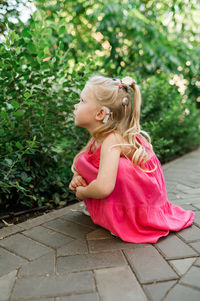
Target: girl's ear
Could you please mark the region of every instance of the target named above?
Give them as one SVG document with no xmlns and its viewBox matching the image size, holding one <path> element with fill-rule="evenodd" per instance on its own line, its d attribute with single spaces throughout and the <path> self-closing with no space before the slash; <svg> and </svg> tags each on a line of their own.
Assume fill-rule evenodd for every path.
<svg viewBox="0 0 200 301">
<path fill-rule="evenodd" d="M 96 120 L 100 120 L 99 121 L 103 120 L 107 113 L 105 109 L 103 108 L 101 108 L 96 114 Z"/>
</svg>

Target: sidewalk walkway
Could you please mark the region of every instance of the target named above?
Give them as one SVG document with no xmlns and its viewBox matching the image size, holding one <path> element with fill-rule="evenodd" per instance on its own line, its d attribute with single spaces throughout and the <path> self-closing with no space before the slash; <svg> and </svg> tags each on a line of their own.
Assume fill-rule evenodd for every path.
<svg viewBox="0 0 200 301">
<path fill-rule="evenodd" d="M 163 166 L 169 200 L 173 203 L 196 212 L 195 225 L 178 232 L 172 232 L 169 236 L 162 238 L 155 244 L 138 244 L 126 243 L 118 238 L 112 236 L 109 232 L 94 224 L 90 217 L 86 216 L 81 212 L 83 208 L 83 202 L 63 208 L 16 225 L 0 229 L 0 301 L 8 301 L 37 300 L 44 301 L 145 301 L 149 300 L 156 301 L 189 301 L 200 301 L 200 149 L 199 149 Z"/>
</svg>

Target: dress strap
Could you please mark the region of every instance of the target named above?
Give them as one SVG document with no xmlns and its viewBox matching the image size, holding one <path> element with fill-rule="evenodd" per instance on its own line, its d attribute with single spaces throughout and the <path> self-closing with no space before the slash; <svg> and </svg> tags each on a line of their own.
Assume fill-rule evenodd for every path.
<svg viewBox="0 0 200 301">
<path fill-rule="evenodd" d="M 93 139 L 93 140 L 90 144 L 88 151 L 88 153 L 91 153 L 91 148 L 95 141 L 95 139 Z"/>
<path fill-rule="evenodd" d="M 94 144 L 95 140 L 94 138 L 90 145 L 88 151 L 89 154 L 92 154 L 94 153 L 91 153 L 91 149 L 93 144 Z M 106 136 L 107 137 L 113 132 L 109 132 Z M 95 151 L 100 148 L 101 144 L 99 146 Z"/>
</svg>

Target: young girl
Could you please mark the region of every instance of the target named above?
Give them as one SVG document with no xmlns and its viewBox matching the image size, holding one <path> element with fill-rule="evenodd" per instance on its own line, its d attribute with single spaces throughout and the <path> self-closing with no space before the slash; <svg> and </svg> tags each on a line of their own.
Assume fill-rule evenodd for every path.
<svg viewBox="0 0 200 301">
<path fill-rule="evenodd" d="M 140 90 L 134 79 L 126 77 L 121 80 L 94 74 L 87 82 L 80 96 L 80 102 L 76 104 L 74 113 L 75 125 L 85 128 L 89 131 L 91 138 L 86 145 L 75 157 L 72 165 L 73 177 L 69 186 L 70 190 L 76 190 L 76 197 L 84 201 L 93 222 L 107 229 L 113 234 L 119 237 L 124 241 L 135 243 L 155 243 L 160 237 L 168 235 L 169 231 L 178 231 L 193 224 L 194 212 L 184 210 L 168 201 L 163 173 L 161 165 L 153 150 L 150 137 L 146 132 L 142 131 L 139 123 L 141 102 Z"/>
</svg>

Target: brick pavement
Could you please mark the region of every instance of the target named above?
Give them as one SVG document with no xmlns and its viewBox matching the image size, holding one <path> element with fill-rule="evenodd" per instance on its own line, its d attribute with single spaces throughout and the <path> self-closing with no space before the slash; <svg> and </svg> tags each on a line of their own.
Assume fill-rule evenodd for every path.
<svg viewBox="0 0 200 301">
<path fill-rule="evenodd" d="M 6 227 L 0 230 L 0 301 L 20 301 L 24 300 L 57 301 L 132 301 L 169 301 L 188 300 L 193 301 L 200 300 L 200 168 L 200 148 L 163 166 L 169 200 L 173 203 L 196 212 L 195 222 L 193 226 L 178 232 L 172 232 L 166 237 L 162 238 L 155 244 L 138 244 L 126 243 L 112 235 L 106 230 L 94 224 L 89 217 L 82 214 L 83 202 L 49 213 L 16 225 Z"/>
</svg>

